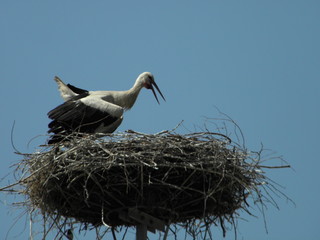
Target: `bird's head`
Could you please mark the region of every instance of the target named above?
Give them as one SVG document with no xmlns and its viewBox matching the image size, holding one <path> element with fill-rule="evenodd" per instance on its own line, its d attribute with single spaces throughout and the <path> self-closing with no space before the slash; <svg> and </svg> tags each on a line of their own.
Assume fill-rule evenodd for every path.
<svg viewBox="0 0 320 240">
<path fill-rule="evenodd" d="M 151 89 L 158 103 L 159 103 L 159 101 L 155 91 L 154 88 L 154 86 L 159 93 L 163 99 L 164 101 L 165 99 L 165 97 L 164 97 L 156 83 L 155 83 L 153 75 L 149 72 L 145 72 L 141 74 L 140 74 L 137 80 L 141 85 L 147 89 Z"/>
</svg>

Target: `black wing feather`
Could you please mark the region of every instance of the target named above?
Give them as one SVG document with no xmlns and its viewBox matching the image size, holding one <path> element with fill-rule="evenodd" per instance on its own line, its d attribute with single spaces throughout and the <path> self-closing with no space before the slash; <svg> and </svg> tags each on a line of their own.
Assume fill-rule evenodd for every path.
<svg viewBox="0 0 320 240">
<path fill-rule="evenodd" d="M 74 93 L 81 94 L 87 93 L 90 91 L 86 90 L 83 89 L 79 88 L 78 88 L 70 84 L 67 84 L 67 85 Z"/>
<path fill-rule="evenodd" d="M 83 93 L 73 98 L 58 106 L 52 110 L 48 113 L 48 117 L 53 120 L 48 125 L 49 128 L 48 133 L 54 133 L 48 143 L 50 144 L 62 141 L 68 135 L 74 132 L 81 133 L 94 133 L 97 128 L 103 123 L 105 127 L 109 125 L 116 121 L 119 118 L 114 117 L 107 113 L 95 108 L 86 105 L 79 100 L 82 98 L 88 96 L 88 93 Z"/>
</svg>

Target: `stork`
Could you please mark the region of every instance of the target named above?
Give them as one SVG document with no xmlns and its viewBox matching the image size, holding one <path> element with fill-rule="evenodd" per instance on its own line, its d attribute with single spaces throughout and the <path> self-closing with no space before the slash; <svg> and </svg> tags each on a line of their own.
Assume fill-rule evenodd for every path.
<svg viewBox="0 0 320 240">
<path fill-rule="evenodd" d="M 160 104 L 154 88 L 154 86 L 164 100 L 166 100 L 155 82 L 153 75 L 149 72 L 144 72 L 138 76 L 132 88 L 126 91 L 89 91 L 81 89 L 69 84 L 66 85 L 60 78 L 56 77 L 54 79 L 58 85 L 61 97 L 66 101 L 52 110 L 48 113 L 48 117 L 53 120 L 48 125 L 49 128 L 48 133 L 53 133 L 53 134 L 47 144 L 57 143 L 63 141 L 65 137 L 73 132 L 84 133 L 111 133 L 115 131 L 121 123 L 123 119 L 123 112 L 132 108 L 142 88 L 151 89 L 158 103 Z"/>
</svg>

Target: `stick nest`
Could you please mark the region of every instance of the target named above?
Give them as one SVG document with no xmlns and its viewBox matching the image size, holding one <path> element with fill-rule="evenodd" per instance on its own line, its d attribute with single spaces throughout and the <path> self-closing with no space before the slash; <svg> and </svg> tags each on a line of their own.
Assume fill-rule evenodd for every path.
<svg viewBox="0 0 320 240">
<path fill-rule="evenodd" d="M 25 177 L 18 182 L 24 188 L 23 192 L 31 209 L 40 209 L 43 215 L 63 217 L 65 219 L 73 219 L 82 224 L 98 227 L 102 225 L 116 226 L 131 226 L 138 224 L 121 217 L 133 208 L 139 210 L 163 221 L 168 225 L 179 223 L 188 229 L 188 223 L 198 220 L 210 225 L 219 223 L 225 233 L 224 220 L 232 223 L 237 210 L 242 209 L 248 212 L 247 196 L 255 192 L 261 202 L 259 187 L 266 179 L 259 167 L 259 160 L 253 159 L 249 153 L 237 145 L 232 143 L 229 138 L 217 133 L 204 132 L 181 135 L 169 131 L 165 131 L 158 134 L 144 134 L 131 131 L 102 136 L 89 135 L 81 137 L 72 136 L 72 140 L 64 144 L 46 146 L 39 152 L 31 154 L 24 154 L 25 159 L 20 162 L 18 167 Z"/>
</svg>

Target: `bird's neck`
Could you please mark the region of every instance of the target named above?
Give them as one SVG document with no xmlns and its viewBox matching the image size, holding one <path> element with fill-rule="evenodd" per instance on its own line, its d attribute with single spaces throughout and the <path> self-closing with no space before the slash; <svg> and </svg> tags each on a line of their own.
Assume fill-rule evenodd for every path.
<svg viewBox="0 0 320 240">
<path fill-rule="evenodd" d="M 130 89 L 126 91 L 125 98 L 123 102 L 123 107 L 126 109 L 131 109 L 134 104 L 143 86 L 140 85 L 142 84 L 135 83 L 133 87 Z"/>
</svg>

